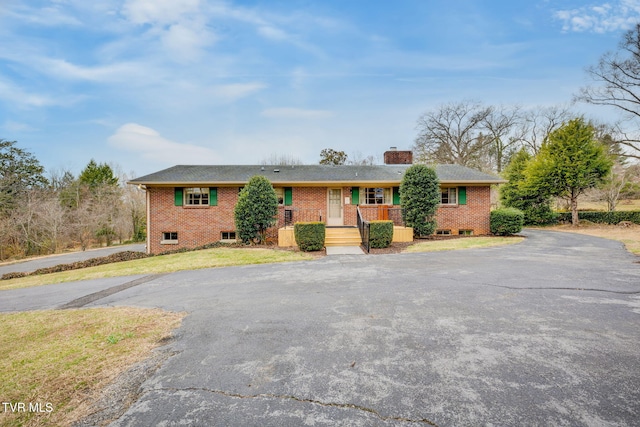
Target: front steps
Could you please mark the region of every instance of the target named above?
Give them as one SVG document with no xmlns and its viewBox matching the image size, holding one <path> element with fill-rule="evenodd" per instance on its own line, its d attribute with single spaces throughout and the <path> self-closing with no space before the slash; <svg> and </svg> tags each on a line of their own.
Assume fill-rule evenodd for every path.
<svg viewBox="0 0 640 427">
<path fill-rule="evenodd" d="M 357 227 L 327 227 L 325 230 L 325 247 L 336 246 L 360 246 L 361 242 L 359 231 Z"/>
</svg>

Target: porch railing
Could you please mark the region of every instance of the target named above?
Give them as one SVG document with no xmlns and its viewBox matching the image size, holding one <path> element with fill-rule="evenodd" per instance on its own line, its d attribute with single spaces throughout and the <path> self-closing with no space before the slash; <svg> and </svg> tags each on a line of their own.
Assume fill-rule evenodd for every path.
<svg viewBox="0 0 640 427">
<path fill-rule="evenodd" d="M 389 220 L 393 221 L 394 226 L 399 226 L 403 227 L 405 226 L 402 213 L 403 209 L 401 208 L 392 208 L 387 205 L 369 206 L 365 206 L 359 205 L 362 217 L 365 221 L 382 220 Z"/>
<path fill-rule="evenodd" d="M 278 214 L 278 228 L 291 226 L 297 222 L 323 222 L 323 211 L 318 209 L 310 209 L 290 208 L 286 207 L 283 209 L 279 209 Z"/>
<path fill-rule="evenodd" d="M 361 239 L 361 243 L 363 247 L 368 254 L 370 251 L 370 222 L 364 219 L 363 218 L 362 212 L 359 205 L 356 209 L 357 211 L 357 224 L 359 231 Z"/>
</svg>

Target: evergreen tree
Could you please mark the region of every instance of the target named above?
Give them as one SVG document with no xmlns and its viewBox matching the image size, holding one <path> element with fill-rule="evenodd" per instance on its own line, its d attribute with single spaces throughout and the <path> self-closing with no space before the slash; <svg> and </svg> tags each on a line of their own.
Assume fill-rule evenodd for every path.
<svg viewBox="0 0 640 427">
<path fill-rule="evenodd" d="M 276 220 L 278 201 L 277 196 L 270 182 L 266 177 L 260 176 L 253 176 L 245 187 L 240 192 L 238 200 L 234 210 L 234 215 L 236 227 L 236 231 L 240 240 L 246 244 L 253 243 L 263 243 L 265 240 L 266 230 L 275 224 Z"/>
<path fill-rule="evenodd" d="M 503 177 L 509 181 L 500 188 L 500 198 L 503 206 L 515 208 L 524 212 L 524 225 L 540 225 L 552 223 L 554 219 L 554 215 L 551 209 L 551 200 L 550 195 L 539 189 L 533 188 L 527 184 L 525 172 L 527 166 L 533 157 L 523 148 L 513 156 L 510 162 L 503 172 Z"/>
<path fill-rule="evenodd" d="M 413 228 L 415 236 L 424 236 L 433 234 L 436 228 L 436 222 L 435 217 L 440 200 L 439 180 L 434 169 L 422 164 L 417 164 L 409 167 L 406 171 L 400 186 L 400 195 L 401 205 L 403 209 L 403 219 L 406 225 Z"/>
</svg>

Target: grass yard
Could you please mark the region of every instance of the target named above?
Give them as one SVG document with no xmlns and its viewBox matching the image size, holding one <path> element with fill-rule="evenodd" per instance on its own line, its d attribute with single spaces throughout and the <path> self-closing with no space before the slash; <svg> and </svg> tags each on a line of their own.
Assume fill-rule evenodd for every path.
<svg viewBox="0 0 640 427">
<path fill-rule="evenodd" d="M 0 384 L 0 394 L 3 402 L 12 403 L 17 410 L 20 403 L 25 405 L 26 411 L 11 411 L 10 406 L 4 405 L 0 408 L 0 426 L 51 426 L 68 425 L 89 413 L 91 404 L 106 385 L 134 364 L 149 357 L 151 351 L 170 335 L 172 330 L 179 326 L 184 314 L 166 312 L 158 309 L 113 308 L 54 311 L 40 311 L 0 314 L 2 329 L 0 336 L 0 370 L 3 374 Z"/>
<path fill-rule="evenodd" d="M 75 281 L 130 275 L 166 273 L 184 270 L 189 270 L 218 267 L 309 260 L 315 257 L 307 253 L 282 250 L 257 248 L 215 248 L 205 250 L 158 256 L 136 260 L 115 263 L 83 269 L 0 281 L 0 290 L 12 289 Z"/>
<path fill-rule="evenodd" d="M 597 224 L 588 224 L 575 227 L 571 225 L 559 225 L 541 228 L 541 229 L 576 233 L 616 240 L 622 242 L 629 252 L 640 255 L 640 225 L 634 225 L 627 227 L 622 227 L 617 225 Z"/>
<path fill-rule="evenodd" d="M 479 248 L 497 246 L 520 243 L 525 239 L 519 236 L 499 237 L 481 236 L 479 237 L 466 237 L 450 239 L 436 240 L 431 240 L 418 243 L 409 246 L 402 252 L 425 252 L 442 251 L 462 249 Z"/>
<path fill-rule="evenodd" d="M 579 210 L 590 211 L 607 211 L 607 206 L 606 202 L 599 202 L 580 200 L 578 206 Z M 640 210 L 640 200 L 620 200 L 616 207 L 616 211 L 636 211 Z"/>
</svg>

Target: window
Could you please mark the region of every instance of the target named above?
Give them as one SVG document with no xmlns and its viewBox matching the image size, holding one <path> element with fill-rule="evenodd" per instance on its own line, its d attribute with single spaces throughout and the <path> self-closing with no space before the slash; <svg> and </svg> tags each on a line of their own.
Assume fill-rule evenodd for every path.
<svg viewBox="0 0 640 427">
<path fill-rule="evenodd" d="M 441 191 L 441 204 L 446 205 L 453 205 L 457 204 L 457 188 L 442 188 Z"/>
<path fill-rule="evenodd" d="M 209 206 L 209 188 L 185 188 L 185 192 L 186 196 L 185 205 L 192 206 Z"/>
<path fill-rule="evenodd" d="M 459 235 L 470 236 L 474 235 L 473 234 L 473 230 L 459 230 Z"/>
<path fill-rule="evenodd" d="M 274 188 L 278 201 L 278 205 L 280 206 L 283 206 L 284 204 L 285 192 L 284 188 L 280 187 L 276 187 L 278 188 Z"/>
<path fill-rule="evenodd" d="M 435 234 L 438 235 L 447 235 L 445 236 L 451 235 L 451 230 L 448 230 L 442 229 L 440 230 L 436 230 Z"/>
<path fill-rule="evenodd" d="M 360 204 L 367 205 L 378 205 L 385 204 L 392 205 L 392 188 L 360 188 Z"/>
<path fill-rule="evenodd" d="M 236 232 L 234 231 L 225 231 L 221 232 L 221 240 L 231 240 L 235 241 L 236 239 Z"/>
<path fill-rule="evenodd" d="M 163 238 L 161 242 L 161 244 L 178 244 L 178 233 L 176 232 L 163 232 Z"/>
</svg>

